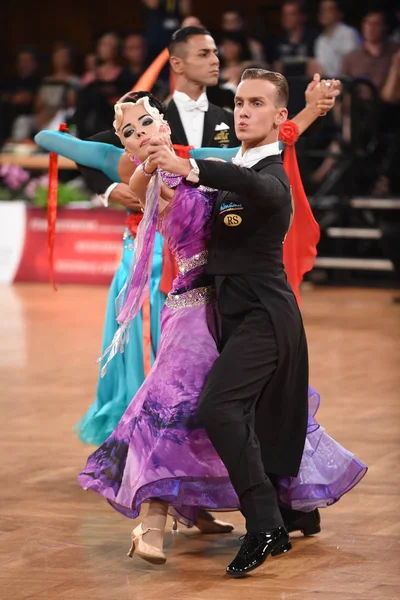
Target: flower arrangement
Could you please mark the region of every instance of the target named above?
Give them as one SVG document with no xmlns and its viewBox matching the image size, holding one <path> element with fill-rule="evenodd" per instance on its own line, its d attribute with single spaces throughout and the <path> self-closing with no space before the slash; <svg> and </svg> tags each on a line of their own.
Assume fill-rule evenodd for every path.
<svg viewBox="0 0 400 600">
<path fill-rule="evenodd" d="M 25 185 L 30 179 L 29 172 L 17 165 L 13 165 L 5 164 L 0 167 L 0 175 L 3 185 L 0 186 L 0 200 L 11 200 L 15 198 L 21 198 L 21 193 Z"/>
<path fill-rule="evenodd" d="M 0 166 L 0 178 L 2 181 L 0 185 L 0 201 L 8 201 L 16 199 L 28 200 L 37 207 L 47 207 L 48 181 L 48 175 L 43 175 L 32 179 L 29 172 L 18 165 L 6 165 Z M 70 184 L 58 182 L 58 206 L 64 206 L 72 202 L 83 202 L 91 200 L 89 195 L 83 191 Z"/>
</svg>

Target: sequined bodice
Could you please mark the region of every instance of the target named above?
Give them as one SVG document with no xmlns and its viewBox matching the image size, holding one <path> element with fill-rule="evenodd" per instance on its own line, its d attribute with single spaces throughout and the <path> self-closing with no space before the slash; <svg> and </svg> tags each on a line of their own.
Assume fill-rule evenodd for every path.
<svg viewBox="0 0 400 600">
<path fill-rule="evenodd" d="M 203 273 L 207 257 L 207 243 L 210 237 L 211 225 L 211 215 L 217 192 L 189 186 L 181 182 L 176 189 L 175 196 L 171 202 L 159 217 L 158 229 L 177 260 L 179 272 L 174 284 L 173 290 L 190 287 L 191 283 Z"/>
</svg>

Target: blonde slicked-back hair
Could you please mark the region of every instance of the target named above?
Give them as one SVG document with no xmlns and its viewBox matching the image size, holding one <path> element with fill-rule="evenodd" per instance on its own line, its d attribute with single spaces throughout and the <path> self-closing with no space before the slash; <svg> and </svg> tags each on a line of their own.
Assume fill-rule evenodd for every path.
<svg viewBox="0 0 400 600">
<path fill-rule="evenodd" d="M 121 98 L 114 106 L 114 111 L 115 117 L 113 125 L 116 135 L 122 140 L 120 134 L 120 130 L 123 123 L 124 112 L 127 107 L 133 106 L 139 104 L 143 104 L 144 110 L 156 120 L 166 123 L 164 116 L 165 108 L 162 103 L 155 98 L 151 93 L 145 92 L 130 92 Z"/>
<path fill-rule="evenodd" d="M 276 105 L 280 108 L 286 108 L 288 103 L 289 95 L 289 88 L 287 80 L 282 74 L 260 68 L 248 68 L 242 73 L 241 81 L 250 80 L 264 80 L 269 81 L 276 87 Z"/>
</svg>

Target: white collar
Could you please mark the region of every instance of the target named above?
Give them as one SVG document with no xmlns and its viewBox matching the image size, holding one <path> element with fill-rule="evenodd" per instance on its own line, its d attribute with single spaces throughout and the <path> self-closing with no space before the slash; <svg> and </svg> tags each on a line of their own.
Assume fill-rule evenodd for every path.
<svg viewBox="0 0 400 600">
<path fill-rule="evenodd" d="M 232 160 L 233 163 L 237 165 L 249 168 L 253 166 L 261 160 L 269 156 L 280 154 L 282 152 L 279 145 L 279 141 L 257 147 L 249 149 L 242 156 L 242 148 L 240 148 L 237 154 Z"/>
<path fill-rule="evenodd" d="M 192 107 L 200 107 L 200 110 L 207 111 L 209 103 L 207 97 L 206 92 L 203 92 L 196 101 L 193 100 L 185 93 L 175 90 L 173 94 L 173 98 L 176 103 L 181 106 L 186 108 L 189 104 Z"/>
</svg>

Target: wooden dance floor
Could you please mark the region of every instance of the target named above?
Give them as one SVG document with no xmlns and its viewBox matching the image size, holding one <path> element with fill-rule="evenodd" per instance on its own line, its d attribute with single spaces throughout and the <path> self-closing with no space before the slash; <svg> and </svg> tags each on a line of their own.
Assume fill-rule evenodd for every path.
<svg viewBox="0 0 400 600">
<path fill-rule="evenodd" d="M 83 492 L 76 479 L 90 450 L 77 440 L 72 429 L 94 397 L 97 375 L 95 360 L 99 354 L 107 288 L 61 287 L 57 295 L 44 285 L 20 285 L 0 288 L 0 451 L 1 455 L 0 494 L 0 600 L 214 600 L 392 600 L 400 598 L 400 447 L 400 305 L 392 304 L 393 291 L 346 289 L 306 289 L 303 294 L 303 310 L 310 348 L 312 385 L 322 394 L 322 405 L 317 417 L 329 433 L 369 465 L 369 472 L 359 486 L 334 506 L 322 511 L 322 533 L 312 538 L 293 536 L 293 550 L 286 555 L 268 559 L 263 567 L 244 580 L 228 580 L 223 571 L 238 550 L 238 537 L 244 532 L 242 516 L 237 512 L 223 516 L 234 523 L 237 531 L 227 536 L 206 536 L 181 527 L 179 533 L 166 533 L 167 564 L 154 568 L 137 557 L 126 558 L 133 523 L 112 510 L 104 500 L 92 492 Z"/>
</svg>

